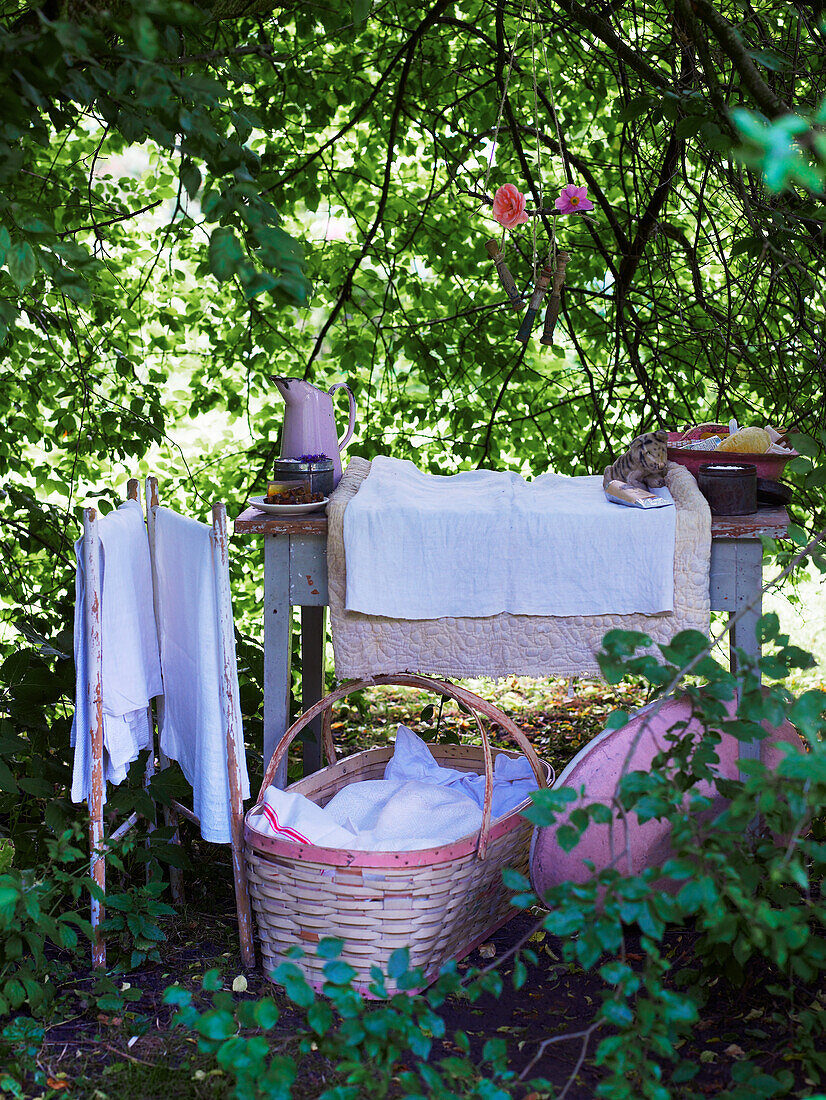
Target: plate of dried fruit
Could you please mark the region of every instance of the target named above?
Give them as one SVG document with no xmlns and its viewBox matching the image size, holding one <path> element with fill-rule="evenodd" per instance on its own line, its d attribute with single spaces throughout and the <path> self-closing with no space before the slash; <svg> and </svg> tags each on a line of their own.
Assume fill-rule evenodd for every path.
<svg viewBox="0 0 826 1100">
<path fill-rule="evenodd" d="M 329 498 L 323 496 L 320 500 L 301 503 L 277 503 L 278 498 L 269 499 L 265 496 L 249 498 L 248 503 L 255 508 L 272 515 L 280 516 L 297 515 L 317 511 L 325 507 Z"/>
</svg>

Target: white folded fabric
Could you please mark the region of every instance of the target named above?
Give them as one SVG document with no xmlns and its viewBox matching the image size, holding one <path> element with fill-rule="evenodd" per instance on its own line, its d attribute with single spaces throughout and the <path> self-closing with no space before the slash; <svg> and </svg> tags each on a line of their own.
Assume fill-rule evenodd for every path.
<svg viewBox="0 0 826 1100">
<path fill-rule="evenodd" d="M 264 834 L 299 843 L 356 850 L 383 851 L 417 850 L 449 844 L 477 831 L 481 826 L 485 784 L 485 776 L 439 766 L 424 742 L 405 726 L 399 726 L 393 756 L 385 769 L 385 779 L 353 782 L 344 787 L 322 808 L 297 792 L 284 791 L 272 786 L 266 790 L 260 813 L 252 816 L 253 827 Z M 500 817 L 525 800 L 537 785 L 528 761 L 499 754 L 494 762 L 492 818 Z"/>
<path fill-rule="evenodd" d="M 482 822 L 482 811 L 474 800 L 458 789 L 418 780 L 386 781 L 385 791 L 378 791 L 375 805 L 365 817 L 365 826 L 357 832 L 351 846 L 357 850 L 380 851 L 418 850 L 446 845 L 479 830 Z M 348 786 L 334 797 L 328 808 L 340 797 L 346 806 L 349 801 Z"/>
<path fill-rule="evenodd" d="M 438 766 L 425 742 L 406 726 L 400 725 L 397 732 L 394 753 L 385 770 L 385 779 L 403 779 L 417 778 L 426 782 L 437 783 L 462 792 L 474 800 L 481 809 L 484 805 L 485 775 Z M 495 819 L 507 813 L 524 800 L 538 787 L 529 761 L 523 756 L 514 757 L 501 753 L 494 755 L 491 818 Z"/>
<path fill-rule="evenodd" d="M 104 778 L 118 785 L 141 750 L 151 746 L 151 725 L 147 710 L 151 698 L 162 692 L 153 601 L 150 557 L 142 510 L 138 502 L 130 500 L 98 521 L 100 547 Z M 88 659 L 84 621 L 85 578 L 81 539 L 75 545 L 77 562 L 74 649 L 76 669 L 76 704 L 70 742 L 75 747 L 71 796 L 75 803 L 89 798 L 91 790 L 91 720 L 87 695 Z"/>
<path fill-rule="evenodd" d="M 259 819 L 253 813 L 254 827 L 268 835 L 298 843 L 311 844 L 324 847 L 347 848 L 352 846 L 354 832 L 336 823 L 326 810 L 311 801 L 301 794 L 287 791 L 271 786 L 265 792 Z"/>
<path fill-rule="evenodd" d="M 370 472 L 345 510 L 343 528 L 346 565 L 346 610 L 399 619 L 491 616 L 501 613 L 556 616 L 646 613 L 672 611 L 676 509 L 620 509 L 605 499 L 601 476 L 566 477 L 549 472 L 528 483 L 515 472 L 469 471 L 446 477 L 423 474 L 412 462 L 379 456 L 372 461 Z M 660 488 L 655 494 L 671 500 L 669 490 Z"/>
<path fill-rule="evenodd" d="M 160 507 L 156 513 L 155 543 L 158 631 L 165 694 L 159 709 L 160 746 L 170 759 L 177 760 L 193 789 L 194 811 L 201 822 L 201 835 L 208 841 L 225 844 L 230 841 L 229 783 L 227 775 L 225 722 L 219 687 L 224 671 L 221 656 L 211 527 Z M 241 766 L 242 798 L 250 796 L 236 681 L 233 696 L 236 706 L 237 756 Z M 230 675 L 236 676 L 234 639 L 228 659 Z"/>
</svg>

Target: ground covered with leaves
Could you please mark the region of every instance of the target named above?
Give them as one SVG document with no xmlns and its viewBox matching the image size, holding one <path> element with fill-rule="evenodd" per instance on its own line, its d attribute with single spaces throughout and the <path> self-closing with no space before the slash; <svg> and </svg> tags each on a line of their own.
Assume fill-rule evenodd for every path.
<svg viewBox="0 0 826 1100">
<path fill-rule="evenodd" d="M 299 1018 L 290 1002 L 259 973 L 241 970 L 231 911 L 207 913 L 192 906 L 168 925 L 162 963 L 114 978 L 107 1011 L 100 1011 L 95 979 L 86 970 L 65 977 L 64 1018 L 47 1026 L 43 1040 L 33 1044 L 28 1084 L 30 1096 L 68 1096 L 89 1100 L 133 1096 L 149 1100 L 220 1098 L 232 1096 L 232 1081 L 211 1056 L 199 1053 L 194 1035 L 170 1027 L 173 1010 L 161 1002 L 164 989 L 177 980 L 208 1005 L 199 983 L 207 969 L 219 968 L 226 989 L 245 987 L 238 1000 L 266 994 L 274 996 L 282 1015 L 268 1039 L 274 1047 L 298 1057 L 301 1070 L 293 1095 L 300 1100 L 310 1100 L 336 1082 L 335 1068 L 318 1057 L 299 1055 L 295 1029 Z M 512 958 L 502 963 L 503 991 L 499 998 L 486 994 L 474 1003 L 455 995 L 440 1009 L 446 1025 L 446 1037 L 434 1045 L 433 1061 L 457 1055 L 456 1031 L 467 1034 L 474 1062 L 481 1066 L 485 1044 L 492 1039 L 504 1039 L 514 1069 L 554 1081 L 559 1091 L 572 1079 L 567 1096 L 575 1100 L 591 1100 L 602 1074 L 590 1063 L 581 1032 L 588 1027 L 603 983 L 594 975 L 562 961 L 559 942 L 540 931 L 532 934 L 540 960 L 519 992 L 511 987 Z M 722 979 L 710 992 L 706 1012 L 681 1054 L 697 1062 L 698 1074 L 689 1086 L 673 1085 L 674 1097 L 718 1096 L 732 1086 L 731 1070 L 747 1053 L 775 1077 L 786 1074 L 791 1088 L 787 1095 L 812 1096 L 812 1085 L 799 1077 L 786 1058 L 786 1030 L 797 1026 L 793 1015 L 784 1024 L 772 1014 L 771 996 L 759 974 L 743 988 L 733 988 Z M 463 962 L 462 969 L 491 966 L 535 928 L 537 914 L 520 914 Z M 669 935 L 669 951 L 677 965 L 691 966 L 693 934 L 683 929 Z M 514 1083 L 513 1096 L 539 1098 L 535 1090 Z M 802 1001 L 826 1011 L 826 998 L 809 994 Z M 114 1008 L 114 1001 L 132 989 L 141 996 Z M 746 1096 L 767 1096 L 755 1086 Z M 563 1035 L 570 1037 L 558 1042 L 547 1042 Z"/>
<path fill-rule="evenodd" d="M 310 1100 L 341 1080 L 335 1065 L 299 1037 L 307 1032 L 301 1010 L 257 971 L 243 971 L 239 956 L 228 849 L 204 844 L 190 835 L 188 845 L 192 868 L 186 874 L 187 904 L 179 913 L 158 920 L 166 939 L 159 944 L 160 961 L 126 969 L 131 941 L 127 933 L 109 942 L 109 960 L 122 963 L 106 976 L 94 976 L 84 961 L 54 954 L 51 977 L 60 991 L 46 1018 L 38 1022 L 21 1015 L 5 1030 L 0 1095 L 98 1100 L 126 1096 L 157 1100 L 233 1097 L 234 1079 L 204 1050 L 193 1030 L 172 1026 L 175 1009 L 164 1001 L 164 991 L 174 984 L 192 992 L 195 1005 L 207 1010 L 211 1002 L 201 983 L 212 969 L 238 1004 L 269 994 L 278 1006 L 279 1018 L 266 1034 L 270 1049 L 295 1060 L 299 1071 L 291 1093 L 298 1100 Z M 476 1082 L 457 1080 L 455 1097 L 487 1095 L 474 1090 L 492 1056 L 491 1041 L 504 1041 L 513 1077 L 508 1094 L 533 1100 L 548 1096 L 587 1100 L 594 1097 L 602 1074 L 590 1055 L 605 1031 L 592 1028 L 595 1010 L 605 986 L 595 969 L 586 970 L 564 959 L 561 942 L 541 928 L 542 910 L 524 910 L 459 964 L 464 979 L 498 966 L 503 978 L 502 994 L 452 995 L 437 1009 L 444 1022 L 444 1035 L 434 1035 L 430 1062 L 447 1066 L 461 1055 L 478 1070 Z M 826 1010 L 826 994 L 801 985 L 797 993 L 798 1013 L 776 1012 L 771 981 L 759 966 L 735 984 L 722 975 L 709 985 L 702 1015 L 679 1053 L 697 1067 L 692 1081 L 668 1083 L 668 1095 L 679 1098 L 727 1095 L 742 1100 L 780 1095 L 812 1096 L 815 1082 L 807 1081 L 788 1054 L 788 1037 L 805 1013 Z M 518 722 L 557 771 L 598 732 L 610 710 L 643 702 L 639 689 L 558 682 L 543 684 L 514 680 L 498 687 L 497 702 Z M 401 720 L 423 733 L 434 727 L 430 714 L 422 722 L 420 694 L 384 688 L 372 695 L 367 708 L 359 699 L 336 715 L 334 731 L 344 750 L 356 750 L 390 737 Z M 693 970 L 696 932 L 685 928 L 669 930 L 664 945 L 673 976 Z M 536 954 L 521 988 L 514 989 L 515 951 L 524 945 Z M 737 1086 L 737 1067 L 747 1056 L 765 1072 Z M 631 936 L 626 951 L 631 967 L 643 959 Z M 412 1052 L 399 1059 L 397 1074 L 416 1067 Z M 451 728 L 461 733 L 469 718 L 458 713 Z M 538 1076 L 551 1083 L 547 1090 L 528 1083 Z M 493 686 L 476 683 L 473 689 L 486 694 Z"/>
</svg>

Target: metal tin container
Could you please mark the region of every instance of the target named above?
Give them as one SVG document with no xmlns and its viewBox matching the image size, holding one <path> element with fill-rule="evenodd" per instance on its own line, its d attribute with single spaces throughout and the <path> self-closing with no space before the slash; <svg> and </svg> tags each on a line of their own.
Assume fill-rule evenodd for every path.
<svg viewBox="0 0 826 1100">
<path fill-rule="evenodd" d="M 319 493 L 324 497 L 329 497 L 333 490 L 334 466 L 332 460 L 324 456 L 305 455 L 298 458 L 280 458 L 275 460 L 273 480 L 306 484 L 311 494 Z"/>
<path fill-rule="evenodd" d="M 713 515 L 751 515 L 757 512 L 757 465 L 744 463 L 730 465 L 704 464 L 699 467 L 697 478 L 698 487 L 707 500 Z"/>
</svg>

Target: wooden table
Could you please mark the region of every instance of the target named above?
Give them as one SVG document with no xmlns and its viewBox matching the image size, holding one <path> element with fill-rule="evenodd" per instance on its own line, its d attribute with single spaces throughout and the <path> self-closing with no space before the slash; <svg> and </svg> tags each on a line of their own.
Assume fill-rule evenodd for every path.
<svg viewBox="0 0 826 1100">
<path fill-rule="evenodd" d="M 291 607 L 301 607 L 302 679 L 302 709 L 306 709 L 324 694 L 325 608 L 327 604 L 327 519 L 323 514 L 275 518 L 250 507 L 235 520 L 235 534 L 255 533 L 264 537 L 264 759 L 266 763 L 289 723 L 289 702 L 291 679 Z M 785 535 L 789 520 L 785 507 L 763 509 L 749 517 L 712 517 L 710 580 L 711 610 L 734 614 L 747 604 L 753 605 L 731 632 L 730 659 L 733 670 L 736 663 L 735 646 L 754 656 L 760 654 L 755 628 L 762 613 L 762 536 L 777 538 Z M 322 766 L 320 720 L 307 730 L 303 742 L 303 762 L 305 774 Z M 760 742 L 742 745 L 741 757 L 759 757 Z M 275 782 L 284 787 L 287 762 L 283 762 Z"/>
</svg>

